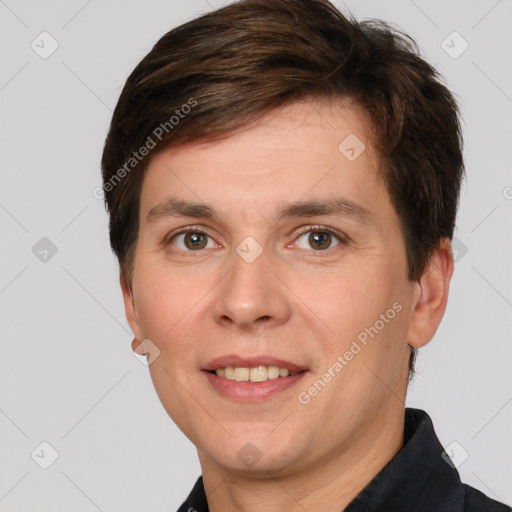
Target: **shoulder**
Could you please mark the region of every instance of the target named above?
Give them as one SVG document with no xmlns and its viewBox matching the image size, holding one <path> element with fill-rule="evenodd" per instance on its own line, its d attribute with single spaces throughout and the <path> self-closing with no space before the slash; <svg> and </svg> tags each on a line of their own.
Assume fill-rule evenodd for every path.
<svg viewBox="0 0 512 512">
<path fill-rule="evenodd" d="M 197 480 L 193 488 L 187 498 L 180 507 L 177 512 L 208 512 L 209 510 L 205 492 L 204 487 L 202 474 Z"/>
<path fill-rule="evenodd" d="M 511 512 L 512 508 L 504 504 L 490 498 L 478 490 L 472 487 L 467 484 L 463 484 L 465 493 L 464 504 L 464 512 Z"/>
</svg>

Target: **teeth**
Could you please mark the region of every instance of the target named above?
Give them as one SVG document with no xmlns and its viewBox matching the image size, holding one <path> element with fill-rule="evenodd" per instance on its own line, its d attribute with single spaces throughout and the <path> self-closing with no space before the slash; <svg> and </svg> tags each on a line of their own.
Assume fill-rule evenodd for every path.
<svg viewBox="0 0 512 512">
<path fill-rule="evenodd" d="M 245 381 L 249 380 L 250 373 L 249 368 L 240 368 L 238 367 L 234 369 L 234 380 L 238 382 Z"/>
<path fill-rule="evenodd" d="M 215 370 L 217 376 L 232 380 L 239 382 L 263 382 L 270 379 L 275 379 L 279 377 L 284 377 L 296 375 L 299 372 L 291 372 L 285 368 L 280 368 L 276 366 L 269 366 L 261 365 L 253 368 L 241 367 L 228 367 Z"/>
</svg>

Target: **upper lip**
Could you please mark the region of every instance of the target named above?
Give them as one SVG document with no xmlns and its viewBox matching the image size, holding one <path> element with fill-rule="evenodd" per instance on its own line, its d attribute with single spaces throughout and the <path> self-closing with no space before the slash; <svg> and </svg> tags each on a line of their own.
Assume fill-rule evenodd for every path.
<svg viewBox="0 0 512 512">
<path fill-rule="evenodd" d="M 271 366 L 276 366 L 280 368 L 286 368 L 293 372 L 298 372 L 308 369 L 304 366 L 300 365 L 268 355 L 244 357 L 232 354 L 218 357 L 205 364 L 201 369 L 206 371 L 210 371 L 228 367 L 238 367 L 253 368 L 260 365 Z"/>
</svg>

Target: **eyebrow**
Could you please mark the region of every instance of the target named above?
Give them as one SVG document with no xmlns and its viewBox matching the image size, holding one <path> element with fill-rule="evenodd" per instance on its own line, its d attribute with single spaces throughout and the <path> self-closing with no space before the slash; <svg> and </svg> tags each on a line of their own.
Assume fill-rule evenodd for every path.
<svg viewBox="0 0 512 512">
<path fill-rule="evenodd" d="M 286 203 L 278 210 L 277 220 L 279 221 L 285 218 L 308 217 L 320 215 L 336 215 L 353 219 L 361 223 L 370 225 L 373 217 L 372 213 L 366 208 L 346 198 L 340 198 L 322 200 L 302 201 Z M 173 216 L 181 216 L 197 218 L 212 218 L 217 216 L 216 209 L 204 203 L 192 202 L 174 199 L 169 199 L 154 206 L 148 213 L 146 219 L 148 223 L 152 223 L 160 221 Z"/>
</svg>

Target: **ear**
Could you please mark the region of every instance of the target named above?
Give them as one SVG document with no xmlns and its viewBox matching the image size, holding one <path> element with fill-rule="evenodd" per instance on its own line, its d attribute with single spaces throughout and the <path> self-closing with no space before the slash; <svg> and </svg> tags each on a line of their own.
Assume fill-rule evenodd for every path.
<svg viewBox="0 0 512 512">
<path fill-rule="evenodd" d="M 137 318 L 135 304 L 132 291 L 125 278 L 121 272 L 120 274 L 120 283 L 122 291 L 125 309 L 126 318 L 135 337 L 132 343 L 132 349 L 136 351 L 136 348 L 140 343 L 142 339 L 142 334 Z"/>
<path fill-rule="evenodd" d="M 438 247 L 432 256 L 431 263 L 427 268 L 416 287 L 414 295 L 413 311 L 407 339 L 409 346 L 419 348 L 427 344 L 433 337 L 444 315 L 447 303 L 450 282 L 454 268 L 454 263 L 450 239 L 442 238 Z"/>
</svg>

